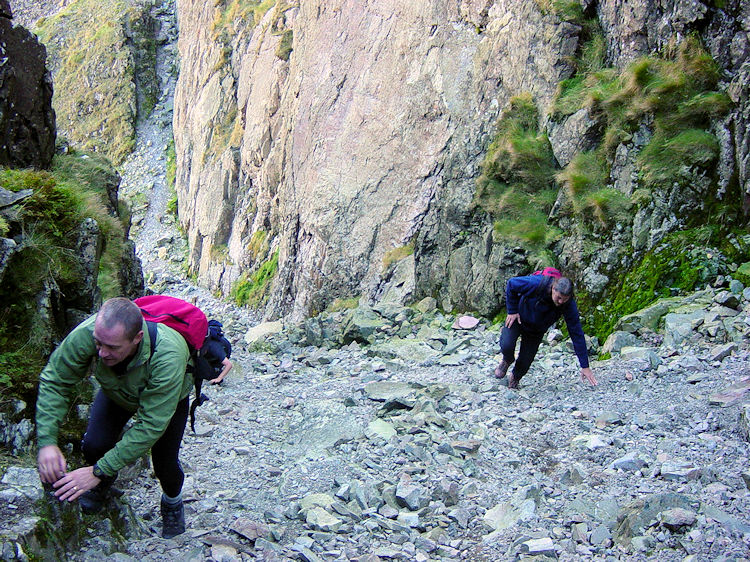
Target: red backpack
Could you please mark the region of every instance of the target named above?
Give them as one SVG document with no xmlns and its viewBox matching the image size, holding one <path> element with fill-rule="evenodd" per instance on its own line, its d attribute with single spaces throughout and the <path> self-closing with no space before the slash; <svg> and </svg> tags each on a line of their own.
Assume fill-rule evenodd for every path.
<svg viewBox="0 0 750 562">
<path fill-rule="evenodd" d="M 557 268 L 551 267 L 546 267 L 542 270 L 536 271 L 531 275 L 540 275 L 552 277 L 558 279 L 562 277 L 561 272 Z"/>
<path fill-rule="evenodd" d="M 193 365 L 188 367 L 188 371 L 192 373 L 196 396 L 190 408 L 191 428 L 195 433 L 195 409 L 203 403 L 204 397 L 201 393 L 202 381 L 214 378 L 215 374 L 207 360 L 202 356 L 201 351 L 209 331 L 207 316 L 200 308 L 181 299 L 165 295 L 150 295 L 135 299 L 134 303 L 138 305 L 147 324 L 151 341 L 151 357 L 154 353 L 157 345 L 157 336 L 156 323 L 162 323 L 172 328 L 182 335 L 188 345 Z"/>
<path fill-rule="evenodd" d="M 138 298 L 133 301 L 139 306 L 145 320 L 156 323 L 162 323 L 174 329 L 181 334 L 193 352 L 201 349 L 208 333 L 208 319 L 201 309 L 190 303 L 174 297 L 163 295 L 151 295 Z"/>
</svg>

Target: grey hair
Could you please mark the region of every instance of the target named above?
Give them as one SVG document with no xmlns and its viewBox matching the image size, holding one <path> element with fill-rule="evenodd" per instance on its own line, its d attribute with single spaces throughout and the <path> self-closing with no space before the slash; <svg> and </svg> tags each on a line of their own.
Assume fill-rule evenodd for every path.
<svg viewBox="0 0 750 562">
<path fill-rule="evenodd" d="M 115 297 L 104 302 L 100 310 L 97 315 L 97 319 L 107 328 L 111 328 L 118 324 L 124 326 L 125 336 L 133 340 L 142 329 L 143 318 L 140 309 L 135 303 L 128 299 L 123 297 Z"/>
<path fill-rule="evenodd" d="M 569 278 L 565 277 L 560 277 L 554 282 L 553 287 L 557 291 L 564 296 L 573 296 L 574 291 L 574 287 L 572 282 Z"/>
</svg>

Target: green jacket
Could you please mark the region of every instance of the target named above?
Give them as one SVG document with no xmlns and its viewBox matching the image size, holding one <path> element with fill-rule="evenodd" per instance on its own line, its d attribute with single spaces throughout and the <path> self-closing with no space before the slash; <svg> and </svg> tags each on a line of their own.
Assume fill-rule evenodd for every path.
<svg viewBox="0 0 750 562">
<path fill-rule="evenodd" d="M 190 356 L 187 345 L 181 334 L 162 324 L 157 324 L 158 332 L 156 350 L 149 362 L 151 342 L 145 321 L 143 327 L 144 336 L 136 354 L 129 364 L 126 372 L 121 378 L 97 359 L 94 364 L 94 375 L 106 396 L 125 409 L 136 414 L 134 422 L 113 449 L 107 452 L 97 463 L 104 473 L 111 476 L 149 451 L 164 432 L 177 407 L 178 402 L 189 394 L 192 386 L 192 376 L 185 371 Z M 57 445 L 58 428 L 69 408 L 75 385 L 88 374 L 91 360 L 99 358 L 93 337 L 95 314 L 75 328 L 52 354 L 48 363 L 40 375 L 36 417 L 38 446 Z"/>
</svg>

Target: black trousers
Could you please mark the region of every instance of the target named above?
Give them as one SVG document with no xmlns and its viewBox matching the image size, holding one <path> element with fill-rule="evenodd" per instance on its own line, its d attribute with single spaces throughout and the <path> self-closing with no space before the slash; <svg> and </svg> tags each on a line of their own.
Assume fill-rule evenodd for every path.
<svg viewBox="0 0 750 562">
<path fill-rule="evenodd" d="M 82 452 L 87 463 L 92 466 L 106 453 L 113 448 L 119 439 L 126 423 L 134 414 L 124 409 L 111 400 L 100 390 L 97 394 L 91 407 L 90 417 L 82 442 Z M 189 397 L 181 400 L 164 433 L 153 446 L 151 452 L 154 471 L 165 494 L 170 497 L 176 497 L 180 493 L 184 480 L 184 474 L 178 457 L 179 451 L 187 420 L 189 405 Z"/>
<path fill-rule="evenodd" d="M 542 340 L 544 334 L 528 331 L 523 329 L 523 325 L 516 322 L 509 328 L 503 325 L 500 341 L 500 346 L 503 357 L 507 363 L 512 364 L 515 362 L 513 369 L 513 375 L 516 381 L 520 380 L 528 371 L 534 359 Z M 515 353 L 516 344 L 520 337 L 521 342 L 517 359 Z"/>
</svg>

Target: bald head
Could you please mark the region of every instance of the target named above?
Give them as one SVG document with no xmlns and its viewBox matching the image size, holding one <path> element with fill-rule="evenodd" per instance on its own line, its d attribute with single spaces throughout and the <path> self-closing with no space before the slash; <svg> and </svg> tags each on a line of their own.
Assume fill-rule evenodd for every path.
<svg viewBox="0 0 750 562">
<path fill-rule="evenodd" d="M 105 301 L 102 306 L 97 315 L 97 323 L 108 329 L 114 328 L 118 325 L 122 326 L 126 337 L 132 340 L 141 331 L 143 318 L 139 307 L 129 299 L 122 297 L 117 297 Z"/>
</svg>

